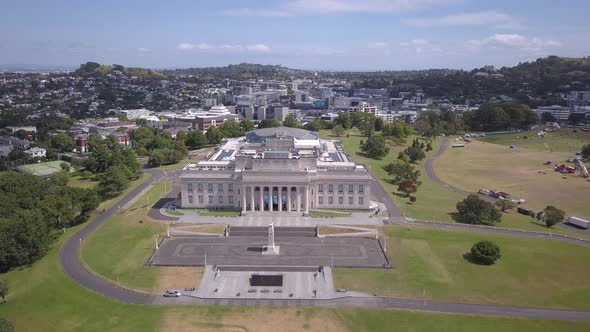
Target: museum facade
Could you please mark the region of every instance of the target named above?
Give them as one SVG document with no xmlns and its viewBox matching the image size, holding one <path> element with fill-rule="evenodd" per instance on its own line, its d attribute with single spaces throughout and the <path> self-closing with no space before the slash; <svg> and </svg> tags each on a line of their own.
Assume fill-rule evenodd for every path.
<svg viewBox="0 0 590 332">
<path fill-rule="evenodd" d="M 187 165 L 180 176 L 181 188 L 180 204 L 182 208 L 202 208 L 239 210 L 244 215 L 251 211 L 286 212 L 299 212 L 305 215 L 312 209 L 369 209 L 371 175 L 364 166 L 356 164 L 344 153 L 339 141 L 320 139 L 318 133 L 296 128 L 279 127 L 255 130 L 247 133 L 245 137 L 226 139 L 219 148 L 205 161 Z"/>
</svg>

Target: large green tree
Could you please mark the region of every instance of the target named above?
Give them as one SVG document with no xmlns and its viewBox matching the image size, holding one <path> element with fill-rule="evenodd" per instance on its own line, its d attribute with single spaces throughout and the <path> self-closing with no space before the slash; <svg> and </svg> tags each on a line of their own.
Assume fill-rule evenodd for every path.
<svg viewBox="0 0 590 332">
<path fill-rule="evenodd" d="M 201 148 L 207 145 L 207 137 L 199 130 L 193 130 L 188 133 L 186 138 L 185 141 L 186 145 L 190 147 L 191 148 Z"/>
<path fill-rule="evenodd" d="M 490 225 L 492 226 L 501 221 L 502 214 L 490 203 L 481 199 L 476 195 L 470 195 L 462 201 L 457 203 L 457 220 L 463 223 L 472 224 Z"/>
<path fill-rule="evenodd" d="M 221 141 L 223 137 L 223 133 L 215 126 L 210 126 L 212 127 L 209 127 L 206 133 L 206 137 L 209 144 L 219 144 Z"/>
<path fill-rule="evenodd" d="M 269 128 L 276 127 L 280 127 L 281 125 L 281 123 L 277 120 L 273 118 L 274 119 L 265 119 L 259 122 L 258 127 L 258 129 Z"/>
<path fill-rule="evenodd" d="M 379 159 L 385 156 L 389 152 L 389 148 L 386 145 L 385 141 L 383 137 L 379 135 L 374 135 L 368 139 L 361 147 L 361 150 L 369 157 L 375 159 Z"/>
<path fill-rule="evenodd" d="M 70 152 L 75 148 L 75 144 L 72 138 L 63 132 L 52 137 L 51 142 L 52 147 L 53 147 L 63 152 Z"/>
<path fill-rule="evenodd" d="M 287 127 L 291 127 L 296 128 L 301 126 L 301 123 L 297 120 L 293 114 L 288 114 L 283 122 L 283 126 Z"/>
</svg>

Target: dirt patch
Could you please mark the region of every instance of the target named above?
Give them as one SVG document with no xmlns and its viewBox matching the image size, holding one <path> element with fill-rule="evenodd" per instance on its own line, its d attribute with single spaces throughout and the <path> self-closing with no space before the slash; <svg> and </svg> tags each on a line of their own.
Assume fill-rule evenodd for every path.
<svg viewBox="0 0 590 332">
<path fill-rule="evenodd" d="M 159 276 L 158 291 L 162 292 L 171 289 L 198 288 L 203 274 L 203 267 L 157 267 L 160 271 Z"/>
<path fill-rule="evenodd" d="M 274 308 L 240 309 L 230 308 L 227 313 L 221 314 L 217 313 L 213 314 L 199 310 L 198 312 L 174 309 L 163 314 L 159 331 L 191 331 L 206 332 L 210 331 L 237 332 L 243 332 L 250 331 L 263 332 L 320 331 L 326 332 L 335 331 L 342 331 L 347 330 L 330 311 L 323 309 L 311 309 L 282 308 L 278 309 Z"/>
</svg>

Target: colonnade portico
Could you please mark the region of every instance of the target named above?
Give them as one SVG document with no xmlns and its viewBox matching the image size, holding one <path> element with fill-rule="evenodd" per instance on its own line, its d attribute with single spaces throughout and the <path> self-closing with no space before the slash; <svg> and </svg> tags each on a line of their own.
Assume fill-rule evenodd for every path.
<svg viewBox="0 0 590 332">
<path fill-rule="evenodd" d="M 242 215 L 244 215 L 249 211 L 266 211 L 271 212 L 275 211 L 282 212 L 303 212 L 306 216 L 309 211 L 309 190 L 308 186 L 302 185 L 274 185 L 248 185 L 242 186 L 241 195 L 241 205 Z"/>
</svg>

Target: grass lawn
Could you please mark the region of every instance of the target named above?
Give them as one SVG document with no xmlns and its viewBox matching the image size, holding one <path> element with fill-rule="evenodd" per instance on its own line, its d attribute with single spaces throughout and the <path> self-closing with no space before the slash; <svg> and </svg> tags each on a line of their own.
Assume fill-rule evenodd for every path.
<svg viewBox="0 0 590 332">
<path fill-rule="evenodd" d="M 73 175 L 69 177 L 68 186 L 72 187 L 81 188 L 93 188 L 97 186 L 98 185 L 98 181 L 93 181 L 84 179 L 79 175 Z"/>
<path fill-rule="evenodd" d="M 430 300 L 556 308 L 579 309 L 590 310 L 590 279 L 582 277 L 590 274 L 590 267 L 587 263 L 590 258 L 590 249 L 570 244 L 547 240 L 455 231 L 409 228 L 398 226 L 387 226 L 382 230 L 389 236 L 387 248 L 394 268 L 390 270 L 360 269 L 336 269 L 334 275 L 335 287 L 382 295 L 409 298 L 423 298 Z M 495 265 L 489 266 L 476 265 L 469 262 L 463 257 L 475 242 L 486 239 L 499 244 L 502 251 L 502 258 Z"/>
<path fill-rule="evenodd" d="M 157 292 L 158 280 L 160 269 L 143 265 L 154 252 L 155 242 L 155 234 L 159 234 L 159 241 L 166 233 L 166 224 L 152 221 L 147 217 L 147 198 L 151 202 L 155 202 L 164 195 L 164 182 L 156 182 L 148 192 L 131 206 L 121 212 L 102 226 L 88 238 L 83 244 L 81 255 L 86 265 L 94 272 L 106 278 L 119 283 L 125 287 L 140 290 L 146 292 Z M 144 223 L 139 223 L 140 219 Z"/>
<path fill-rule="evenodd" d="M 240 212 L 238 211 L 215 211 L 209 210 L 207 211 L 199 212 L 200 217 L 201 216 L 205 216 L 224 217 L 236 217 L 240 216 Z"/>
<path fill-rule="evenodd" d="M 590 327 L 590 322 L 570 322 L 427 313 L 393 310 L 356 309 L 346 308 L 333 309 L 325 308 L 269 308 L 217 307 L 173 307 L 130 305 L 106 298 L 80 286 L 65 276 L 59 265 L 58 254 L 62 244 L 85 224 L 68 229 L 46 256 L 31 266 L 1 274 L 0 278 L 7 280 L 10 286 L 9 303 L 0 304 L 0 315 L 14 322 L 17 331 L 170 331 L 190 330 L 276 331 L 276 326 L 267 322 L 272 321 L 281 321 L 281 331 L 324 331 L 328 330 L 361 331 L 391 331 L 395 329 L 417 331 L 516 331 L 520 332 L 535 331 L 587 331 Z"/>
<path fill-rule="evenodd" d="M 536 137 L 537 131 L 505 136 L 489 136 L 475 140 L 485 142 L 501 145 L 507 149 L 511 145 L 515 145 L 517 149 L 529 149 L 548 152 L 562 152 L 571 155 L 580 150 L 583 145 L 590 143 L 590 133 L 585 132 L 578 129 L 574 133 L 574 129 L 564 128 L 557 131 L 549 133 L 543 138 Z M 529 136 L 525 140 L 523 136 Z"/>
<path fill-rule="evenodd" d="M 590 191 L 590 181 L 576 175 L 564 175 L 554 171 L 552 165 L 542 165 L 545 161 L 550 160 L 560 164 L 565 162 L 573 154 L 565 152 L 559 152 L 557 148 L 563 149 L 571 145 L 565 144 L 566 138 L 561 138 L 556 142 L 554 151 L 542 150 L 534 143 L 531 148 L 526 149 L 517 145 L 517 149 L 510 149 L 503 145 L 475 141 L 469 144 L 463 149 L 448 149 L 435 163 L 434 167 L 438 176 L 446 182 L 468 191 L 476 191 L 482 188 L 494 189 L 508 192 L 514 197 L 526 199 L 525 207 L 538 211 L 543 209 L 548 205 L 554 205 L 565 210 L 567 214 L 590 219 L 590 206 L 584 198 Z M 586 142 L 590 142 L 590 133 L 581 133 L 587 136 Z M 540 138 L 529 138 L 529 142 Z M 581 141 L 575 150 L 581 148 Z M 564 130 L 558 132 L 547 136 L 556 135 Z"/>
<path fill-rule="evenodd" d="M 422 183 L 416 194 L 417 201 L 412 203 L 405 197 L 397 193 L 397 187 L 387 181 L 390 177 L 382 167 L 396 159 L 399 152 L 404 150 L 405 146 L 390 144 L 390 151 L 387 156 L 380 160 L 371 159 L 359 154 L 360 140 L 367 140 L 355 130 L 350 130 L 350 137 L 340 137 L 343 143 L 345 151 L 357 161 L 369 167 L 388 192 L 403 215 L 413 219 L 454 223 L 451 213 L 456 212 L 456 204 L 466 197 L 440 185 L 431 180 L 425 173 L 424 160 L 416 164 L 416 168 L 421 172 L 419 179 Z M 583 234 L 559 227 L 555 227 L 550 230 L 529 217 L 514 213 L 505 213 L 498 227 L 510 228 L 562 234 L 578 237 L 588 237 Z M 444 174 L 439 174 L 438 168 L 442 160 L 451 152 L 460 151 L 449 148 L 447 152 L 433 164 L 438 175 L 446 181 Z M 442 142 L 442 137 L 432 141 L 433 150 L 426 153 L 426 158 L 430 157 L 439 149 Z M 326 138 L 337 139 L 331 135 L 331 131 L 322 131 L 321 135 Z M 464 172 L 454 172 L 456 177 L 468 177 Z M 583 200 L 578 199 L 571 204 L 584 204 Z M 474 181 L 479 181 L 484 177 L 480 174 Z M 412 141 L 414 137 L 408 137 L 408 145 Z M 472 191 L 479 190 L 472 187 Z M 465 166 L 470 164 L 466 161 Z M 452 185 L 454 182 L 449 181 Z M 469 190 L 471 188 L 463 188 Z"/>
<path fill-rule="evenodd" d="M 351 213 L 342 212 L 320 211 L 310 211 L 308 216 L 315 218 L 329 218 L 346 216 L 350 216 Z"/>
</svg>

